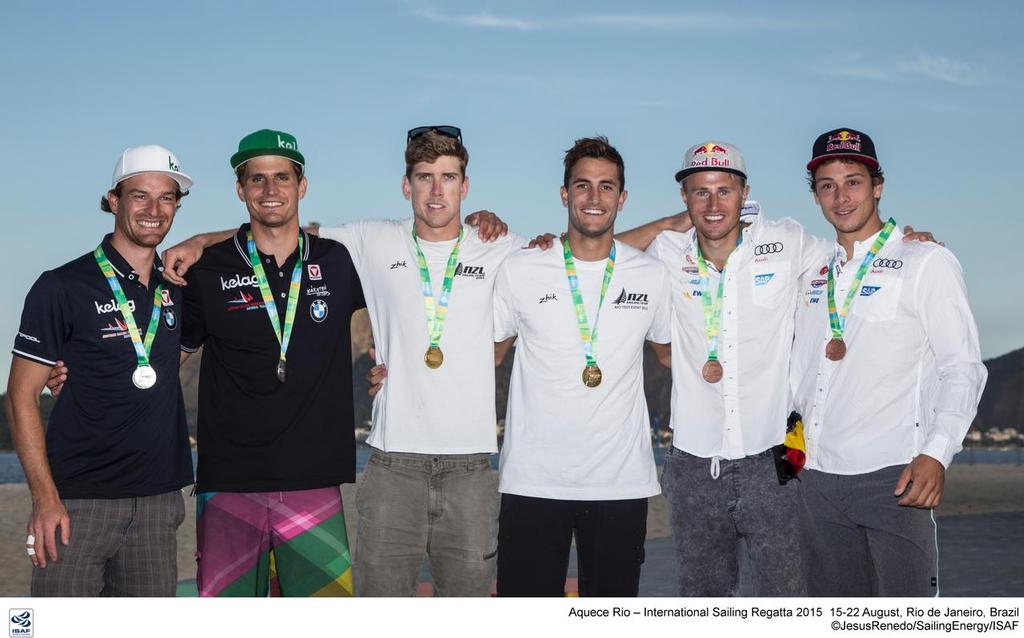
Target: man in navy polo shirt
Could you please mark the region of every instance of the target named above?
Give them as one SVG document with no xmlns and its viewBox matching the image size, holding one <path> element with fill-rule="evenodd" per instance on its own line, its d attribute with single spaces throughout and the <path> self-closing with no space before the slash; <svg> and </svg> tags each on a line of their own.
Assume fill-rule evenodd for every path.
<svg viewBox="0 0 1024 638">
<path fill-rule="evenodd" d="M 299 224 L 298 205 L 306 192 L 305 161 L 292 134 L 262 129 L 243 138 L 231 160 L 237 193 L 248 209 L 250 219 L 233 236 L 208 248 L 189 272 L 185 290 L 182 347 L 186 353 L 204 346 L 199 386 L 197 504 L 198 587 L 201 596 L 266 596 L 272 556 L 281 594 L 288 596 L 343 596 L 352 593 L 352 572 L 339 484 L 355 480 L 350 322 L 353 311 L 365 306 L 360 282 L 347 249 L 339 243 L 304 233 Z"/>
<path fill-rule="evenodd" d="M 169 230 L 180 201 L 192 184 L 168 149 L 153 145 L 126 149 L 115 167 L 112 186 L 100 203 L 103 210 L 115 214 L 115 229 L 92 251 L 40 276 L 27 296 L 13 353 L 6 405 L 16 448 L 32 493 L 33 509 L 27 527 L 26 551 L 34 566 L 31 587 L 32 596 L 174 596 L 177 578 L 175 533 L 185 514 L 181 488 L 193 481 L 184 407 L 178 377 L 180 343 L 179 312 L 182 301 L 180 289 L 163 282 L 155 249 Z M 63 388 L 45 430 L 39 412 L 39 397 L 54 363 L 60 358 L 78 372 Z"/>
</svg>

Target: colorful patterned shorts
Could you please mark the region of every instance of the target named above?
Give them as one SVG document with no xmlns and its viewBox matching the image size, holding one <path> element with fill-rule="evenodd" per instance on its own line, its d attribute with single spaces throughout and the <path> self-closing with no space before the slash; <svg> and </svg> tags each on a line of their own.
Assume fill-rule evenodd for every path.
<svg viewBox="0 0 1024 638">
<path fill-rule="evenodd" d="M 308 490 L 246 493 L 226 492 L 210 492 L 197 494 L 197 583 L 200 596 L 267 596 L 272 590 L 275 595 L 298 597 L 321 596 L 351 596 L 353 591 L 351 561 L 339 486 Z"/>
</svg>

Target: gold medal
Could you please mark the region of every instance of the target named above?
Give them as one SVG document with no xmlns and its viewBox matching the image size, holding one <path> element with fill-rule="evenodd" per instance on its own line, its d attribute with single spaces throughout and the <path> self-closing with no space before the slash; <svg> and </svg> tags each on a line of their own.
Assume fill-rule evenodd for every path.
<svg viewBox="0 0 1024 638">
<path fill-rule="evenodd" d="M 842 339 L 833 338 L 827 343 L 825 351 L 826 356 L 829 360 L 838 361 L 844 358 L 847 350 L 845 343 Z"/>
<path fill-rule="evenodd" d="M 432 369 L 437 369 L 442 365 L 444 358 L 442 351 L 438 346 L 430 346 L 424 356 L 424 361 L 427 366 Z"/>
<path fill-rule="evenodd" d="M 598 386 L 602 380 L 602 372 L 597 365 L 587 365 L 583 370 L 582 375 L 582 379 L 585 386 L 592 388 Z"/>
<path fill-rule="evenodd" d="M 723 368 L 720 362 L 716 360 L 708 360 L 704 365 L 702 369 L 702 376 L 705 381 L 713 384 L 718 382 L 722 379 L 723 373 Z"/>
</svg>

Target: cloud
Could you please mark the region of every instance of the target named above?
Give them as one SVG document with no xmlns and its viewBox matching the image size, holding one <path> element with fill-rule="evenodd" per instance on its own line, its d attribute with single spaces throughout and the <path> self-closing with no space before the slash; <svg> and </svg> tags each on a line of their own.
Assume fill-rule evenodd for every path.
<svg viewBox="0 0 1024 638">
<path fill-rule="evenodd" d="M 799 22 L 751 16 L 744 14 L 590 14 L 545 18 L 499 16 L 484 12 L 476 14 L 445 14 L 430 8 L 414 9 L 414 15 L 432 22 L 475 28 L 527 31 L 566 28 L 578 25 L 643 30 L 676 31 L 686 30 L 721 29 L 724 25 L 734 29 L 755 30 L 772 30 L 802 28 L 809 25 Z"/>
<path fill-rule="evenodd" d="M 431 9 L 417 9 L 414 14 L 429 21 L 475 28 L 483 28 L 509 30 L 530 31 L 542 28 L 544 25 L 538 21 L 511 17 L 502 17 L 484 13 L 473 15 L 447 15 L 439 13 Z"/>
<path fill-rule="evenodd" d="M 863 53 L 855 53 L 833 58 L 817 70 L 823 75 L 834 77 L 845 77 L 886 82 L 896 82 L 916 78 L 923 78 L 960 86 L 971 86 L 988 83 L 991 79 L 989 72 L 962 61 L 920 51 L 899 57 L 883 60 L 875 58 L 868 60 Z"/>
</svg>

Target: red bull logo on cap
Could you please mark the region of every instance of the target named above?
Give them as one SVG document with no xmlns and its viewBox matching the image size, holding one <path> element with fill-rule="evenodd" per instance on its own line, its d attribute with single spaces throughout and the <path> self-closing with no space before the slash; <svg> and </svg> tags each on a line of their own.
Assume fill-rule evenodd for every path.
<svg viewBox="0 0 1024 638">
<path fill-rule="evenodd" d="M 861 152 L 861 139 L 860 135 L 851 133 L 849 131 L 843 130 L 836 134 L 829 136 L 826 146 L 825 152 L 831 152 L 845 150 Z"/>
<path fill-rule="evenodd" d="M 694 155 L 701 154 L 707 154 L 720 153 L 728 156 L 728 150 L 725 148 L 717 144 L 710 142 L 695 148 Z"/>
<path fill-rule="evenodd" d="M 728 157 L 728 149 L 718 144 L 709 142 L 694 148 L 693 152 L 693 156 L 688 164 L 688 168 L 703 167 L 712 167 L 727 168 L 731 167 L 731 163 Z M 699 159 L 698 156 L 705 156 Z"/>
</svg>

